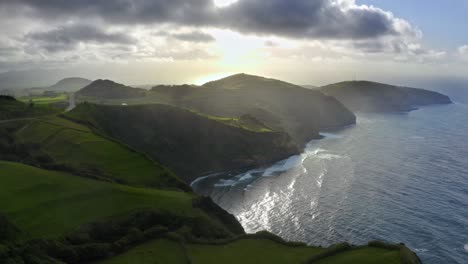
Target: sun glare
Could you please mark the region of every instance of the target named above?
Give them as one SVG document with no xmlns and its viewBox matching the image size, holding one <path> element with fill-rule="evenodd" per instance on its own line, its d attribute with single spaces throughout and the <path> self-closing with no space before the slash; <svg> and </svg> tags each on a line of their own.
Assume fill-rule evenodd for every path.
<svg viewBox="0 0 468 264">
<path fill-rule="evenodd" d="M 218 7 L 225 7 L 230 5 L 238 1 L 239 0 L 214 0 L 214 4 Z"/>
</svg>

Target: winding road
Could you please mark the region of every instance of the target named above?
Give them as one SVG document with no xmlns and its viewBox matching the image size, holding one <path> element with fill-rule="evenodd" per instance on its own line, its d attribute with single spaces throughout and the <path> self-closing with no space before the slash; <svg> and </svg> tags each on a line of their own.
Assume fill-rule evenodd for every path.
<svg viewBox="0 0 468 264">
<path fill-rule="evenodd" d="M 70 93 L 69 98 L 69 105 L 67 109 L 66 110 L 66 111 L 70 111 L 74 109 L 76 106 L 75 93 Z"/>
</svg>

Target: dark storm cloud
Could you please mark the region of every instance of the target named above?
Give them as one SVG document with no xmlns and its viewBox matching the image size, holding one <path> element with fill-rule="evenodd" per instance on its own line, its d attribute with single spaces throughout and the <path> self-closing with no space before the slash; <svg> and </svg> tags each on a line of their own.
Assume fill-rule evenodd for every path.
<svg viewBox="0 0 468 264">
<path fill-rule="evenodd" d="M 3 0 L 0 3 L 8 7 L 24 7 L 24 11 L 30 11 L 34 14 L 46 19 L 62 18 L 100 18 L 111 23 L 124 24 L 142 24 L 159 22 L 160 23 L 168 22 L 182 24 L 191 24 L 196 25 L 212 23 L 216 9 L 211 0 L 78 0 Z"/>
<path fill-rule="evenodd" d="M 246 33 L 265 35 L 276 35 L 295 38 L 363 39 L 402 34 L 396 26 L 397 20 L 390 15 L 379 9 L 355 5 L 353 0 L 344 1 L 330 0 L 241 0 L 224 8 L 217 8 L 211 0 L 84 0 L 80 1 L 60 0 L 3 0 L 1 5 L 5 7 L 22 7 L 14 10 L 22 10 L 45 19 L 99 19 L 111 24 L 117 24 L 122 25 L 166 23 L 187 26 L 207 26 L 221 28 L 226 28 Z"/>
<path fill-rule="evenodd" d="M 123 33 L 107 32 L 97 27 L 86 25 L 73 24 L 73 25 L 58 28 L 48 31 L 30 33 L 25 36 L 26 40 L 31 42 L 40 47 L 45 49 L 50 52 L 54 52 L 74 49 L 79 43 L 96 43 L 103 44 L 107 43 L 116 44 L 131 44 L 136 43 L 135 39 Z"/>
<path fill-rule="evenodd" d="M 381 10 L 376 9 L 352 7 L 347 9 L 334 1 L 326 0 L 256 0 L 252 1 L 244 0 L 232 5 L 228 8 L 221 11 L 230 27 L 245 32 L 252 32 L 281 35 L 297 38 L 320 38 L 343 39 L 358 39 L 378 37 L 384 35 L 392 35 L 397 34 L 394 23 L 394 20 Z"/>
</svg>

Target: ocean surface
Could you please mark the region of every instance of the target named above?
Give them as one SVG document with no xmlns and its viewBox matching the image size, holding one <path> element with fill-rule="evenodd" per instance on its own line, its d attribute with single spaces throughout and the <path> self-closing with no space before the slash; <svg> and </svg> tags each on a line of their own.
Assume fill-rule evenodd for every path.
<svg viewBox="0 0 468 264">
<path fill-rule="evenodd" d="M 357 125 L 333 132 L 323 134 L 326 138 L 310 142 L 302 154 L 277 163 L 268 168 L 259 168 L 239 175 L 202 177 L 191 185 L 198 193 L 209 195 L 220 205 L 238 218 L 247 232 L 268 230 L 286 239 L 324 246 L 346 241 L 356 244 L 364 244 L 371 240 L 381 240 L 398 243 L 403 242 L 417 253 L 425 264 L 455 263 L 468 264 L 468 104 L 449 105 L 425 107 L 409 113 L 393 114 L 358 114 Z"/>
</svg>

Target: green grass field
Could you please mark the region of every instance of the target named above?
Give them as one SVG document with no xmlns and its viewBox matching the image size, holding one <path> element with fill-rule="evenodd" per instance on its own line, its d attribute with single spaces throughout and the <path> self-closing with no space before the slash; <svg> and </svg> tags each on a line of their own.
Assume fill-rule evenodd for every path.
<svg viewBox="0 0 468 264">
<path fill-rule="evenodd" d="M 0 212 L 5 214 L 22 230 L 30 237 L 34 238 L 43 237 L 56 238 L 83 224 L 108 217 L 124 214 L 139 209 L 153 208 L 158 209 L 164 209 L 179 215 L 195 215 L 196 211 L 192 207 L 193 194 L 181 192 L 139 188 L 92 180 L 66 173 L 49 171 L 17 163 L 0 161 Z"/>
<path fill-rule="evenodd" d="M 249 131 L 256 132 L 273 132 L 273 130 L 264 125 L 260 123 L 247 122 L 243 119 L 238 117 L 227 117 L 211 115 L 193 110 L 188 110 L 191 111 L 191 112 L 209 119 L 212 120 L 220 122 L 227 125 L 244 129 Z"/>
<path fill-rule="evenodd" d="M 131 263 L 146 264 L 187 264 L 187 257 L 184 249 L 182 245 L 177 242 L 165 239 L 158 239 L 158 240 L 138 246 L 120 255 L 110 259 L 101 262 L 97 262 L 94 264 L 127 264 Z"/>
<path fill-rule="evenodd" d="M 247 238 L 223 245 L 211 245 L 187 244 L 184 246 L 176 242 L 165 239 L 159 239 L 136 247 L 130 250 L 125 253 L 99 263 L 100 264 L 113 264 L 136 263 L 146 264 L 163 263 L 170 263 L 179 264 L 188 263 L 186 259 L 190 259 L 192 264 L 215 264 L 219 263 L 228 264 L 236 264 L 240 263 L 247 264 L 299 264 L 306 263 L 312 257 L 324 251 L 326 249 L 301 246 L 295 247 L 287 246 L 271 240 L 265 239 L 249 239 Z M 311 263 L 326 264 L 396 264 L 400 263 L 400 254 L 399 250 L 395 250 L 367 247 L 363 247 L 349 250 Z"/>
<path fill-rule="evenodd" d="M 391 250 L 379 248 L 371 247 L 364 247 L 366 248 L 353 249 L 327 258 L 314 263 L 321 264 L 353 264 L 357 263 L 362 264 L 400 264 L 400 250 Z"/>
<path fill-rule="evenodd" d="M 67 95 L 63 93 L 61 94 L 56 95 L 58 96 L 40 96 L 24 97 L 20 98 L 20 101 L 27 103 L 31 102 L 30 101 L 36 104 L 42 105 L 46 105 L 59 102 L 66 102 L 68 99 Z"/>
<path fill-rule="evenodd" d="M 40 144 L 42 150 L 55 160 L 56 163 L 66 165 L 79 172 L 85 173 L 115 180 L 132 185 L 151 187 L 162 187 L 167 186 L 171 187 L 184 185 L 175 175 L 163 166 L 148 159 L 142 155 L 120 144 L 92 133 L 88 128 L 65 119 L 53 116 L 49 116 L 26 121 L 24 126 L 15 133 L 15 136 L 19 142 L 31 144 Z"/>
<path fill-rule="evenodd" d="M 200 264 L 204 263 L 208 264 L 215 263 L 236 264 L 237 263 L 251 264 L 264 263 L 274 264 L 291 263 L 302 263 L 312 256 L 320 253 L 323 249 L 310 247 L 291 247 L 266 239 L 242 239 L 225 245 L 190 245 L 188 251 L 194 263 Z"/>
</svg>

